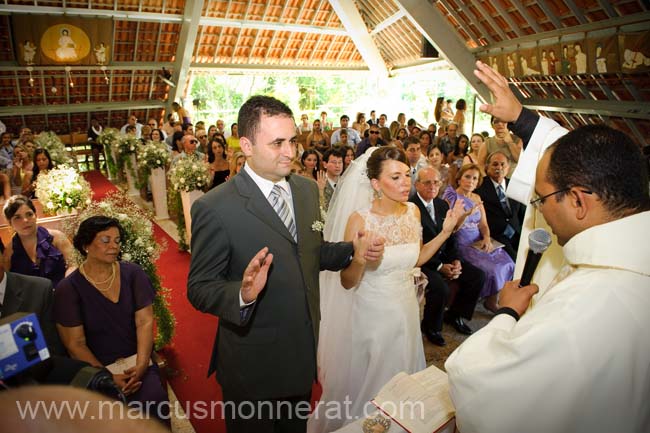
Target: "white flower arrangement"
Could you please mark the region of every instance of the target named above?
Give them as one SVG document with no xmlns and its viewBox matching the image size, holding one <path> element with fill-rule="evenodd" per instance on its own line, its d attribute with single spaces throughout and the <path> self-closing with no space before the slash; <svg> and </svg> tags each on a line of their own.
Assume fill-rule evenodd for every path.
<svg viewBox="0 0 650 433">
<path fill-rule="evenodd" d="M 141 144 L 140 140 L 133 135 L 123 134 L 119 134 L 116 142 L 113 143 L 113 149 L 115 154 L 117 171 L 120 172 L 126 168 L 135 179 L 137 179 L 137 171 L 132 162 L 131 156 L 136 154 L 137 151 Z"/>
<path fill-rule="evenodd" d="M 73 163 L 73 159 L 66 148 L 64 144 L 54 132 L 50 131 L 43 131 L 35 139 L 37 148 L 43 148 L 47 150 L 50 155 L 50 158 L 54 166 L 69 164 Z"/>
<path fill-rule="evenodd" d="M 104 128 L 101 134 L 97 137 L 96 142 L 104 147 L 106 162 L 111 176 L 116 177 L 117 175 L 117 170 L 116 163 L 113 157 L 112 151 L 115 147 L 119 141 L 120 133 L 118 129 L 112 128 Z"/>
<path fill-rule="evenodd" d="M 210 179 L 209 172 L 209 167 L 207 163 L 188 157 L 181 157 L 172 167 L 169 172 L 169 178 L 171 187 L 177 191 L 183 191 L 188 192 L 194 190 L 203 190 L 209 186 Z"/>
<path fill-rule="evenodd" d="M 71 211 L 74 209 L 82 209 L 86 207 L 91 203 L 92 191 L 88 182 L 76 171 L 72 168 L 61 166 L 39 175 L 36 182 L 36 195 L 43 204 L 45 209 L 49 213 L 55 213 L 60 210 Z"/>
<path fill-rule="evenodd" d="M 165 168 L 170 161 L 170 153 L 165 143 L 149 141 L 143 146 L 139 146 L 137 153 L 138 166 L 141 167 L 146 166 L 150 170 L 158 168 Z"/>
</svg>

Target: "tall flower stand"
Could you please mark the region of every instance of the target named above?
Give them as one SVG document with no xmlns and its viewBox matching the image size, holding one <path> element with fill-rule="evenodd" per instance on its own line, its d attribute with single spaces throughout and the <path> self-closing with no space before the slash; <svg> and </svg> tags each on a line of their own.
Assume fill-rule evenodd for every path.
<svg viewBox="0 0 650 433">
<path fill-rule="evenodd" d="M 191 215 L 190 211 L 193 203 L 205 193 L 199 190 L 193 190 L 189 192 L 182 191 L 180 192 L 185 222 L 186 236 L 187 244 L 191 246 Z"/>
<path fill-rule="evenodd" d="M 169 218 L 167 202 L 166 177 L 164 168 L 156 168 L 151 171 L 150 179 L 151 189 L 156 219 L 160 220 Z"/>
<path fill-rule="evenodd" d="M 117 173 L 114 176 L 108 164 L 108 162 L 106 162 L 107 173 L 109 181 L 113 182 L 117 181 L 119 176 Z M 113 161 L 116 161 L 116 156 L 115 151 L 113 146 L 104 146 L 104 152 L 107 153 L 111 152 L 110 153 L 111 156 Z"/>
<path fill-rule="evenodd" d="M 131 196 L 138 196 L 140 193 L 136 185 L 136 177 L 132 174 L 131 170 L 128 165 L 128 163 L 125 163 L 124 171 L 125 171 L 128 186 L 128 190 L 127 194 Z M 129 156 L 130 163 L 133 171 L 137 173 L 136 157 L 134 153 Z"/>
</svg>

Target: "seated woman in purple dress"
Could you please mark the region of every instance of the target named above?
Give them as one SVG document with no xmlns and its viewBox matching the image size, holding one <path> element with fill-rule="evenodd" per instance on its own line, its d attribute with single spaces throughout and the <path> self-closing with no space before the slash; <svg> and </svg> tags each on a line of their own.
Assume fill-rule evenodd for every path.
<svg viewBox="0 0 650 433">
<path fill-rule="evenodd" d="M 514 268 L 514 263 L 507 253 L 503 248 L 493 249 L 485 213 L 480 197 L 473 192 L 480 184 L 482 179 L 479 168 L 476 164 L 466 164 L 461 167 L 457 174 L 458 189 L 454 190 L 451 186 L 445 190 L 443 197 L 452 207 L 457 200 L 462 200 L 467 211 L 471 211 L 455 235 L 457 241 L 459 252 L 462 258 L 485 272 L 486 280 L 479 297 L 484 298 L 484 305 L 486 309 L 495 312 L 498 308 L 497 300 L 498 294 L 505 282 L 509 281 L 513 278 Z"/>
<path fill-rule="evenodd" d="M 38 225 L 35 207 L 31 200 L 21 195 L 15 195 L 8 200 L 4 207 L 4 212 L 6 219 L 15 232 L 11 242 L 7 245 L 3 255 L 5 270 L 31 276 L 36 276 L 51 279 L 54 288 L 68 273 L 73 271 L 75 267 L 67 268 L 67 263 L 71 263 L 73 252 L 72 244 L 62 232 L 53 229 L 49 230 Z"/>
<path fill-rule="evenodd" d="M 119 359 L 136 355 L 135 365 L 112 377 L 130 402 L 140 402 L 139 407 L 148 409 L 144 413 L 166 420 L 169 408 L 167 392 L 162 384 L 158 366 L 150 363 L 153 347 L 153 328 L 154 318 L 152 304 L 155 295 L 154 290 L 145 272 L 138 265 L 119 261 L 120 247 L 123 231 L 117 220 L 102 216 L 93 216 L 82 222 L 74 239 L 74 247 L 86 258 L 78 269 L 60 283 L 55 292 L 54 303 L 54 317 L 59 334 L 70 356 L 98 367 L 110 365 Z"/>
</svg>

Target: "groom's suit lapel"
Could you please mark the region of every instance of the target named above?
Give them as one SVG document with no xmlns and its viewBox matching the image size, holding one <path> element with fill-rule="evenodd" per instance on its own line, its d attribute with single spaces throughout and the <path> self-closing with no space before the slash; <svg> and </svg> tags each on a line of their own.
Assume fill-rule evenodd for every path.
<svg viewBox="0 0 650 433">
<path fill-rule="evenodd" d="M 246 172 L 243 169 L 238 175 L 234 177 L 239 192 L 245 199 L 245 208 L 262 222 L 267 225 L 272 229 L 280 234 L 288 240 L 295 243 L 295 241 L 287 228 L 277 214 L 259 188 Z M 292 195 L 294 195 L 294 204 L 296 200 L 294 188 L 292 186 Z M 298 230 L 301 226 L 297 225 Z"/>
</svg>

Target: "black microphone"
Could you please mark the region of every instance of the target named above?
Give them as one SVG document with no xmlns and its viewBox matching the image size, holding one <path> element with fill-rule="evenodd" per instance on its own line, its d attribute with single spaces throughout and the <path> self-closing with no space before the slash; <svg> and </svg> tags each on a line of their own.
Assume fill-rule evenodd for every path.
<svg viewBox="0 0 650 433">
<path fill-rule="evenodd" d="M 536 229 L 529 234 L 529 249 L 524 267 L 519 285 L 521 287 L 529 285 L 538 265 L 543 253 L 550 245 L 552 240 L 551 235 L 548 231 L 541 229 Z"/>
</svg>

